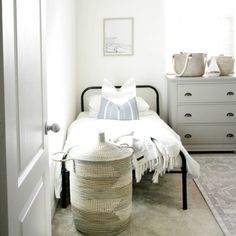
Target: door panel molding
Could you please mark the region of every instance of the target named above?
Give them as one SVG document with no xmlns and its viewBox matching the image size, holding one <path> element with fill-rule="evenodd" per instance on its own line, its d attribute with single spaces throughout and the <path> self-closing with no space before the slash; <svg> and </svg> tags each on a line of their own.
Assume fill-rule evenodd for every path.
<svg viewBox="0 0 236 236">
<path fill-rule="evenodd" d="M 43 116 L 43 94 L 42 62 L 42 51 L 41 19 L 41 9 L 39 0 L 20 0 L 16 1 L 16 6 L 17 50 L 17 68 L 18 88 L 18 95 L 19 127 L 20 131 L 19 135 L 20 137 L 20 149 L 21 153 L 19 162 L 20 164 L 20 172 L 24 171 L 33 157 L 36 149 L 39 149 L 43 142 L 43 123 L 44 125 Z"/>
<path fill-rule="evenodd" d="M 38 182 L 33 190 L 29 196 L 29 197 L 22 210 L 20 214 L 19 215 L 19 221 L 22 223 L 26 217 L 27 215 L 27 213 L 33 204 L 33 203 L 38 195 L 39 191 L 41 190 L 43 186 L 43 181 L 41 177 L 39 181 L 40 182 Z"/>
<path fill-rule="evenodd" d="M 29 163 L 22 173 L 21 174 L 18 179 L 18 187 L 21 187 L 22 184 L 25 180 L 29 174 L 30 172 L 34 167 L 40 158 L 44 151 L 44 149 L 40 148 L 40 149 L 37 153 Z"/>
<path fill-rule="evenodd" d="M 44 193 L 45 189 L 44 187 L 43 178 L 41 178 L 33 190 L 29 198 L 25 204 L 19 216 L 20 227 L 21 229 L 21 234 L 22 236 L 41 235 L 46 235 L 46 229 L 45 225 L 46 225 L 44 221 L 46 220 L 45 215 L 45 206 Z M 35 219 L 36 217 L 37 221 L 31 219 Z M 45 226 L 43 227 L 40 226 Z"/>
</svg>

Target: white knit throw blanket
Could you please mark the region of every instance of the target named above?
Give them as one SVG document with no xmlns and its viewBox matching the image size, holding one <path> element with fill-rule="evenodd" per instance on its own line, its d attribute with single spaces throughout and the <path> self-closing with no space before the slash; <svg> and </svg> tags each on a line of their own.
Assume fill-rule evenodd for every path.
<svg viewBox="0 0 236 236">
<path fill-rule="evenodd" d="M 159 176 L 165 174 L 167 170 L 170 171 L 175 167 L 179 167 L 180 163 L 177 158 L 178 152 L 175 153 L 175 155 L 171 155 L 166 147 L 160 142 L 154 139 L 152 141 L 150 137 L 144 138 L 136 137 L 134 133 L 132 133 L 125 136 L 119 137 L 113 142 L 118 145 L 126 143 L 130 146 L 134 147 L 135 151 L 132 161 L 133 167 L 135 171 L 135 177 L 137 182 L 140 182 L 142 177 L 146 171 L 154 171 L 153 177 L 152 179 L 153 183 L 158 183 Z"/>
<path fill-rule="evenodd" d="M 180 150 L 183 151 L 186 157 L 187 165 L 187 169 L 190 169 L 190 173 L 195 177 L 199 177 L 199 165 L 191 157 L 179 141 L 178 146 L 168 146 L 155 139 L 151 139 L 151 137 L 145 138 L 137 137 L 134 132 L 127 135 L 118 138 L 113 142 L 118 145 L 126 143 L 134 148 L 135 150 L 132 161 L 133 167 L 135 171 L 135 177 L 137 182 L 140 182 L 142 177 L 146 171 L 154 171 L 153 177 L 152 179 L 153 183 L 158 183 L 159 176 L 161 176 L 167 172 L 165 171 L 169 171 L 177 167 L 181 167 L 181 160 L 178 156 Z"/>
</svg>

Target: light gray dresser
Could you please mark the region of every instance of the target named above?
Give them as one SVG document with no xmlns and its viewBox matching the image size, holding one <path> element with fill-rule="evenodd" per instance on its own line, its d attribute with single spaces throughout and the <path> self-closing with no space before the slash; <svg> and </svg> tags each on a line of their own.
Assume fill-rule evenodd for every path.
<svg viewBox="0 0 236 236">
<path fill-rule="evenodd" d="M 236 151 L 236 77 L 230 76 L 224 76 L 211 78 L 193 77 L 183 77 L 167 76 L 168 84 L 168 121 L 170 126 L 179 134 L 184 145 L 189 151 Z"/>
</svg>

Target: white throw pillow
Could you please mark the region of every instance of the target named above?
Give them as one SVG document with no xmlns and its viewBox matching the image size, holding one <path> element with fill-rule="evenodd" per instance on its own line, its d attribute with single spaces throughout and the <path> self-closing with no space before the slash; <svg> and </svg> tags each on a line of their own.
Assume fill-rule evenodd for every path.
<svg viewBox="0 0 236 236">
<path fill-rule="evenodd" d="M 103 82 L 101 96 L 109 100 L 115 104 L 120 105 L 126 102 L 134 97 L 136 97 L 136 89 L 135 80 L 132 78 L 125 82 L 119 90 L 117 90 L 109 80 L 105 79 L 104 80 Z"/>
</svg>

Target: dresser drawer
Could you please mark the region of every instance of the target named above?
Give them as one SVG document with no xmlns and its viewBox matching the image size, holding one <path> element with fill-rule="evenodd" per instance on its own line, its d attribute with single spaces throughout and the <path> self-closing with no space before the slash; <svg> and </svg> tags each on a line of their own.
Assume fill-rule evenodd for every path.
<svg viewBox="0 0 236 236">
<path fill-rule="evenodd" d="M 177 92 L 178 102 L 182 103 L 183 102 L 199 102 L 197 103 L 204 102 L 225 102 L 236 101 L 236 84 L 234 83 L 230 84 L 209 84 L 204 83 L 200 84 L 178 84 L 177 88 Z"/>
<path fill-rule="evenodd" d="M 216 126 L 212 125 L 208 126 L 199 126 L 195 125 L 197 126 L 177 126 L 177 132 L 180 136 L 183 143 L 186 144 L 231 144 L 235 143 L 236 145 L 236 125 L 228 126 Z"/>
<path fill-rule="evenodd" d="M 230 104 L 232 105 L 181 105 L 177 107 L 177 123 L 201 123 L 228 122 L 236 122 L 236 104 L 234 105 Z"/>
</svg>

